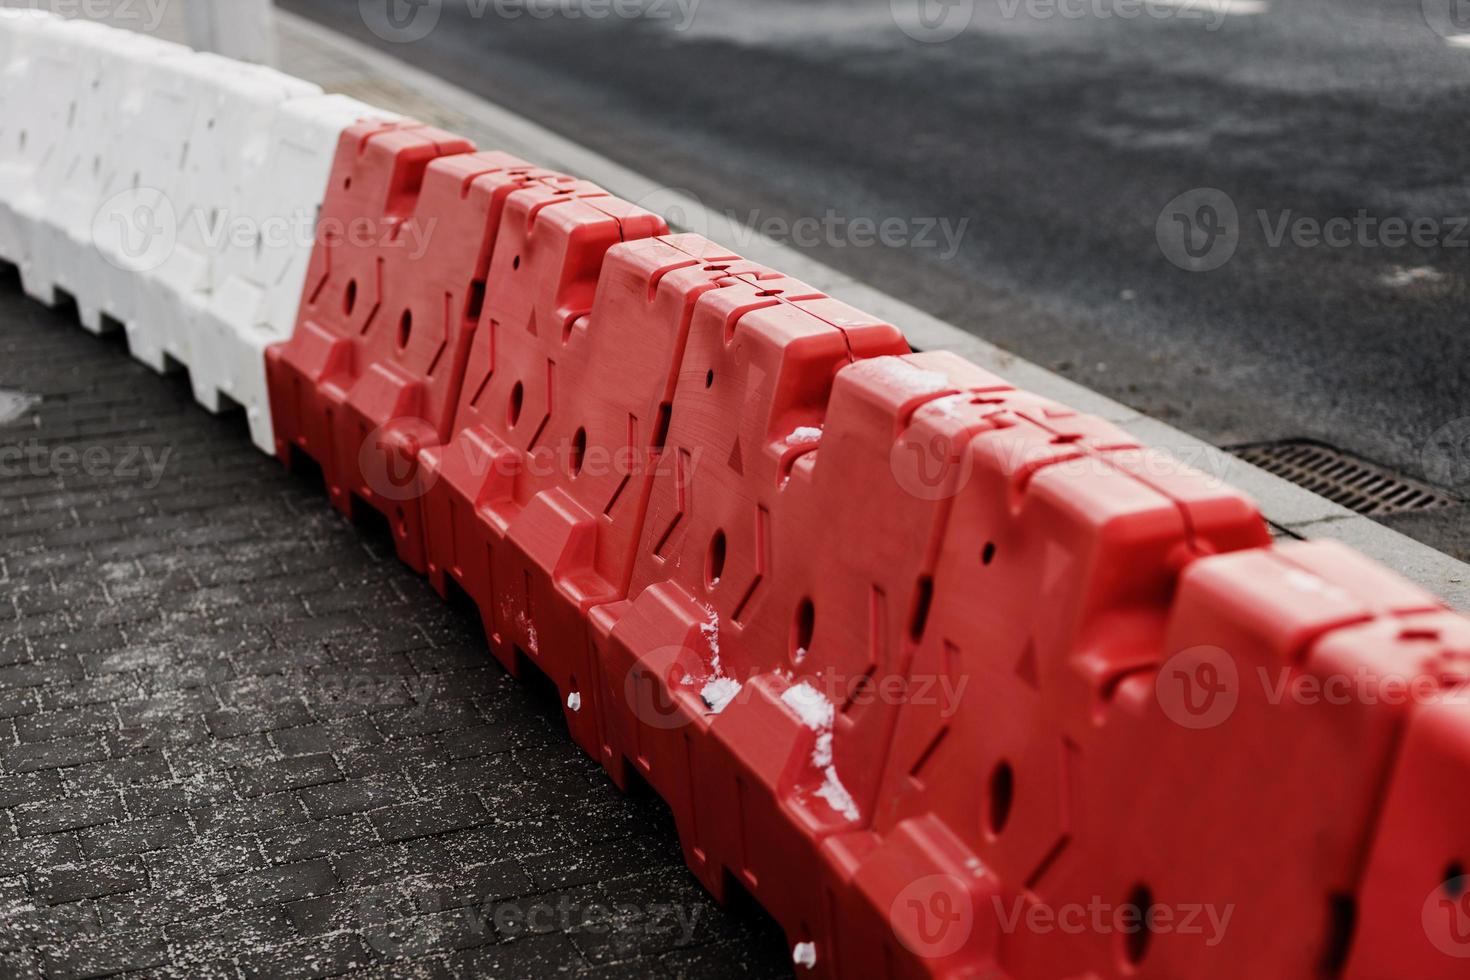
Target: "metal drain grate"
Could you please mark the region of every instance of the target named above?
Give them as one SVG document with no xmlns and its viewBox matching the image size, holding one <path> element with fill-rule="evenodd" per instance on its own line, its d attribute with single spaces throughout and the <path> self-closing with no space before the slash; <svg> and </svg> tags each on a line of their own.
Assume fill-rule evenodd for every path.
<svg viewBox="0 0 1470 980">
<path fill-rule="evenodd" d="M 1449 494 L 1322 443 L 1306 440 L 1291 440 L 1234 447 L 1231 452 L 1251 463 L 1361 514 L 1379 516 L 1408 511 L 1427 511 L 1456 505 L 1460 502 Z"/>
</svg>

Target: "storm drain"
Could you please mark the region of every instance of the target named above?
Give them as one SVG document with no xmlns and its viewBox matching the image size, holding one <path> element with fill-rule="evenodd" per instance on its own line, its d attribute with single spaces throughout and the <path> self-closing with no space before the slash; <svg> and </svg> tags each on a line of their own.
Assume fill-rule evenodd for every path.
<svg viewBox="0 0 1470 980">
<path fill-rule="evenodd" d="M 1361 514 L 1379 516 L 1402 512 L 1434 510 L 1459 504 L 1457 499 L 1431 486 L 1406 477 L 1322 443 L 1306 440 L 1289 440 L 1234 447 L 1231 452 L 1251 463 Z"/>
</svg>

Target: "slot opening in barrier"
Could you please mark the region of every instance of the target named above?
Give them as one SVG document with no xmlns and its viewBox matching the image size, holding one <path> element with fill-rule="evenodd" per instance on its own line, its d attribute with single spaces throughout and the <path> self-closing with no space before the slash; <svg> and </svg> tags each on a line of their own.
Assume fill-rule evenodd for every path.
<svg viewBox="0 0 1470 980">
<path fill-rule="evenodd" d="M 73 293 L 58 286 L 53 288 L 53 301 L 50 308 L 59 314 L 73 320 L 79 320 L 79 306 Z"/>
<path fill-rule="evenodd" d="M 99 313 L 100 334 L 105 338 L 109 338 L 112 342 L 122 341 L 125 350 L 125 325 L 114 317 L 106 312 Z"/>
<path fill-rule="evenodd" d="M 779 923 L 753 895 L 740 877 L 727 868 L 723 868 L 721 872 L 722 888 L 721 907 L 731 918 L 745 925 L 752 934 L 772 937 L 771 942 L 760 942 L 760 948 L 773 948 L 784 944 L 784 933 Z M 783 937 L 779 941 L 773 937 Z"/>
<path fill-rule="evenodd" d="M 457 579 L 452 575 L 446 575 L 444 583 L 444 601 L 458 614 L 463 614 L 468 620 L 473 620 L 477 631 L 480 627 L 480 611 L 478 605 Z"/>
<path fill-rule="evenodd" d="M 287 469 L 297 481 L 315 492 L 326 494 L 325 475 L 318 461 L 297 444 L 291 442 L 288 446 L 288 456 Z"/>
<path fill-rule="evenodd" d="M 369 505 L 359 496 L 354 493 L 349 496 L 349 510 L 351 523 L 362 531 L 375 552 L 380 547 L 385 547 L 390 554 L 396 554 L 396 543 L 400 529 L 388 515 Z"/>
<path fill-rule="evenodd" d="M 1133 888 L 1124 904 L 1124 909 L 1132 909 L 1128 919 L 1135 927 L 1121 933 L 1125 963 L 1132 969 L 1142 965 L 1147 956 L 1152 939 L 1155 901 L 1152 892 L 1146 884 L 1140 883 Z"/>
<path fill-rule="evenodd" d="M 1015 793 L 1015 778 L 1013 766 L 1007 760 L 1001 760 L 993 768 L 988 785 L 987 830 L 990 837 L 995 838 L 1003 833 L 1008 823 L 1013 806 Z"/>
<path fill-rule="evenodd" d="M 514 644 L 512 652 L 515 668 L 514 675 L 538 714 L 542 714 L 562 732 L 569 735 L 561 692 L 554 681 L 522 647 Z"/>
<path fill-rule="evenodd" d="M 1346 966 L 1356 928 L 1357 906 L 1355 896 L 1346 892 L 1329 896 L 1327 942 L 1322 961 L 1322 976 L 1329 979 L 1339 977 Z"/>
</svg>

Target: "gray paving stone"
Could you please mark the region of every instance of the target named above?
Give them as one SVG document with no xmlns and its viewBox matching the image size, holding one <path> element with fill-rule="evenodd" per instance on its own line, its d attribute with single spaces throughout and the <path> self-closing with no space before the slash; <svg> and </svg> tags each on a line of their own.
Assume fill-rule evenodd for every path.
<svg viewBox="0 0 1470 980">
<path fill-rule="evenodd" d="M 49 444 L 170 447 L 174 453 L 158 487 L 62 473 L 0 480 L 0 897 L 20 912 L 0 929 L 0 976 L 144 978 L 366 976 L 632 976 L 789 974 L 789 955 L 778 929 L 752 913 L 722 914 L 684 870 L 669 814 L 656 800 L 620 795 L 566 737 L 559 711 L 508 678 L 487 654 L 475 616 L 449 607 L 392 556 L 389 544 L 332 513 L 321 490 L 251 450 L 240 418 L 212 418 L 192 403 L 186 376 L 161 378 L 129 359 L 118 341 L 99 340 L 21 297 L 12 272 L 0 267 L 0 386 L 41 395 L 35 428 L 0 430 L 0 443 L 33 436 Z M 644 932 L 591 934 L 553 919 L 545 932 L 508 938 L 494 929 L 494 912 L 509 902 L 527 907 L 554 893 L 609 907 L 680 904 L 701 924 L 691 941 Z"/>
</svg>

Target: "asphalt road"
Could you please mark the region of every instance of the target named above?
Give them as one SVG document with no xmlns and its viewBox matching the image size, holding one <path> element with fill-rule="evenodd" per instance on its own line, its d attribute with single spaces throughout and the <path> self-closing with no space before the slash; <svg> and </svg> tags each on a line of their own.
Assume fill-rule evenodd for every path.
<svg viewBox="0 0 1470 980">
<path fill-rule="evenodd" d="M 1223 445 L 1296 437 L 1319 439 L 1470 497 L 1470 463 L 1425 454 L 1436 433 L 1470 415 L 1470 198 L 1466 144 L 1470 51 L 1445 39 L 1470 27 L 1451 22 L 1449 0 L 1187 0 L 1145 7 L 1133 0 L 926 0 L 928 21 L 911 16 L 917 0 L 429 0 L 399 8 L 398 33 L 379 16 L 384 0 L 279 0 L 280 5 L 387 50 L 813 252 L 817 258 L 1128 404 Z M 1470 507 L 1390 522 L 1443 549 L 1470 558 Z M 888 243 L 873 244 L 862 218 L 890 222 Z M 633 7 L 645 16 L 589 16 Z M 551 16 L 531 16 L 525 3 L 539 3 Z"/>
</svg>

